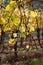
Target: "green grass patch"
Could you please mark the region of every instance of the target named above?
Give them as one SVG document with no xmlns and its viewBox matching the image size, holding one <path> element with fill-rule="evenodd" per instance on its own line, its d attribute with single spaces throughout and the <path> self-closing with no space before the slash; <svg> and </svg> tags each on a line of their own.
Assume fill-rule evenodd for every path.
<svg viewBox="0 0 43 65">
<path fill-rule="evenodd" d="M 43 61 L 34 61 L 30 64 L 33 65 L 43 65 Z"/>
</svg>

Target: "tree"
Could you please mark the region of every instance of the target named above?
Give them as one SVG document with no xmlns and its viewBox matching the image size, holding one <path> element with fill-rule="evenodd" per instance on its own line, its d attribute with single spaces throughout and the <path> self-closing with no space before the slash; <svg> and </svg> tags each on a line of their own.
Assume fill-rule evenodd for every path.
<svg viewBox="0 0 43 65">
<path fill-rule="evenodd" d="M 23 0 L 10 0 L 9 3 L 5 7 L 3 3 L 3 7 L 1 3 L 1 8 L 0 8 L 1 10 L 0 10 L 0 30 L 2 31 L 0 33 L 1 33 L 1 45 L 3 43 L 4 40 L 3 38 L 3 36 L 6 32 L 9 32 L 10 35 L 11 35 L 10 39 L 8 40 L 10 44 L 11 43 L 11 44 L 14 44 L 15 56 L 17 56 L 17 52 L 16 51 L 17 51 L 17 43 L 19 42 L 15 40 L 19 37 L 20 38 L 21 45 L 20 46 L 22 47 L 22 44 L 25 38 L 28 38 L 30 34 L 30 37 L 32 40 L 29 41 L 32 41 L 33 40 L 34 41 L 33 37 L 31 36 L 31 33 L 33 33 L 34 31 L 36 31 L 37 28 L 37 33 L 39 34 L 37 36 L 38 37 L 39 44 L 41 48 L 41 45 L 40 45 L 40 33 L 39 32 L 41 31 L 38 29 L 41 28 L 43 26 L 42 24 L 43 24 L 43 12 L 40 12 L 37 10 L 32 11 L 32 10 L 29 10 L 29 7 L 26 1 L 23 1 Z M 30 48 L 29 46 L 26 46 L 26 48 Z M 40 25 L 41 22 L 41 25 Z M 37 24 L 38 24 L 38 27 Z M 32 42 L 29 42 L 32 43 Z M 40 20 L 40 19 L 42 19 Z M 9 31 L 11 31 L 9 32 Z M 10 33 L 11 32 L 11 34 Z M 36 43 L 34 42 L 34 43 Z M 37 45 L 36 46 L 37 47 Z M 29 1 L 29 0 L 28 0 Z M 27 6 L 28 6 L 28 7 Z M 42 18 L 41 18 L 42 17 Z M 42 25 L 42 26 L 41 26 Z M 43 34 L 42 34 L 43 35 Z"/>
</svg>

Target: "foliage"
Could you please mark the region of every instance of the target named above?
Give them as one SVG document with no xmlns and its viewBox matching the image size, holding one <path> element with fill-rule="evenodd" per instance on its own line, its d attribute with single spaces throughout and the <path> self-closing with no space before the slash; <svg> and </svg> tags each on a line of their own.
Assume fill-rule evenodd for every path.
<svg viewBox="0 0 43 65">
<path fill-rule="evenodd" d="M 11 0 L 8 5 L 5 6 L 5 8 L 2 7 L 0 11 L 0 25 L 2 25 L 2 27 L 1 27 L 3 29 L 4 32 L 9 31 L 9 30 L 11 31 L 15 29 L 20 31 L 20 34 L 19 34 L 20 37 L 26 37 L 26 35 L 27 35 L 31 33 L 34 32 L 37 26 L 37 21 L 39 23 L 38 25 L 39 25 L 40 28 L 40 23 L 39 22 L 40 22 L 40 16 L 41 16 L 41 12 L 38 11 L 38 10 L 33 11 L 28 9 L 28 7 L 26 8 L 27 5 L 26 5 L 26 3 L 24 4 L 25 1 L 23 2 L 22 0 L 18 1 L 15 0 L 13 1 L 13 0 Z M 42 12 L 42 19 L 41 21 L 43 25 L 43 22 L 42 22 L 43 21 L 43 12 Z M 21 7 L 21 5 L 23 5 L 23 7 Z M 20 8 L 19 5 L 20 5 Z M 21 2 L 19 3 L 19 2 Z M 21 5 L 20 4 L 21 3 Z M 3 12 L 1 13 L 1 12 Z M 0 2 L 1 2 L 1 1 Z"/>
</svg>

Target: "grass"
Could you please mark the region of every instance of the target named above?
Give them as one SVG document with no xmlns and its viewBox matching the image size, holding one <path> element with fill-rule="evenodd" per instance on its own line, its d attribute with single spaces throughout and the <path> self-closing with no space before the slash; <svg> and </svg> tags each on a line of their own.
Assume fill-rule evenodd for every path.
<svg viewBox="0 0 43 65">
<path fill-rule="evenodd" d="M 33 65 L 43 65 L 43 61 L 34 61 L 30 64 Z"/>
<path fill-rule="evenodd" d="M 19 65 L 43 65 L 43 61 L 42 60 L 38 61 L 33 61 L 31 64 L 28 60 L 26 61 L 25 61 L 21 64 Z"/>
</svg>

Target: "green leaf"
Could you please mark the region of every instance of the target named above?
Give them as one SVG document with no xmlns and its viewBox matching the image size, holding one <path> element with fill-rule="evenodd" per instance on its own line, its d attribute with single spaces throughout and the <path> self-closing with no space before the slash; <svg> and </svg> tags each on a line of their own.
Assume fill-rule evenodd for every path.
<svg viewBox="0 0 43 65">
<path fill-rule="evenodd" d="M 20 33 L 20 37 L 25 37 L 27 36 L 23 33 Z"/>
<path fill-rule="evenodd" d="M 14 15 L 13 18 L 14 23 L 17 27 L 20 23 L 20 18 L 18 18 L 18 17 Z"/>
<path fill-rule="evenodd" d="M 20 19 L 19 18 L 15 18 L 14 23 L 15 25 L 19 25 L 20 21 Z"/>
</svg>

